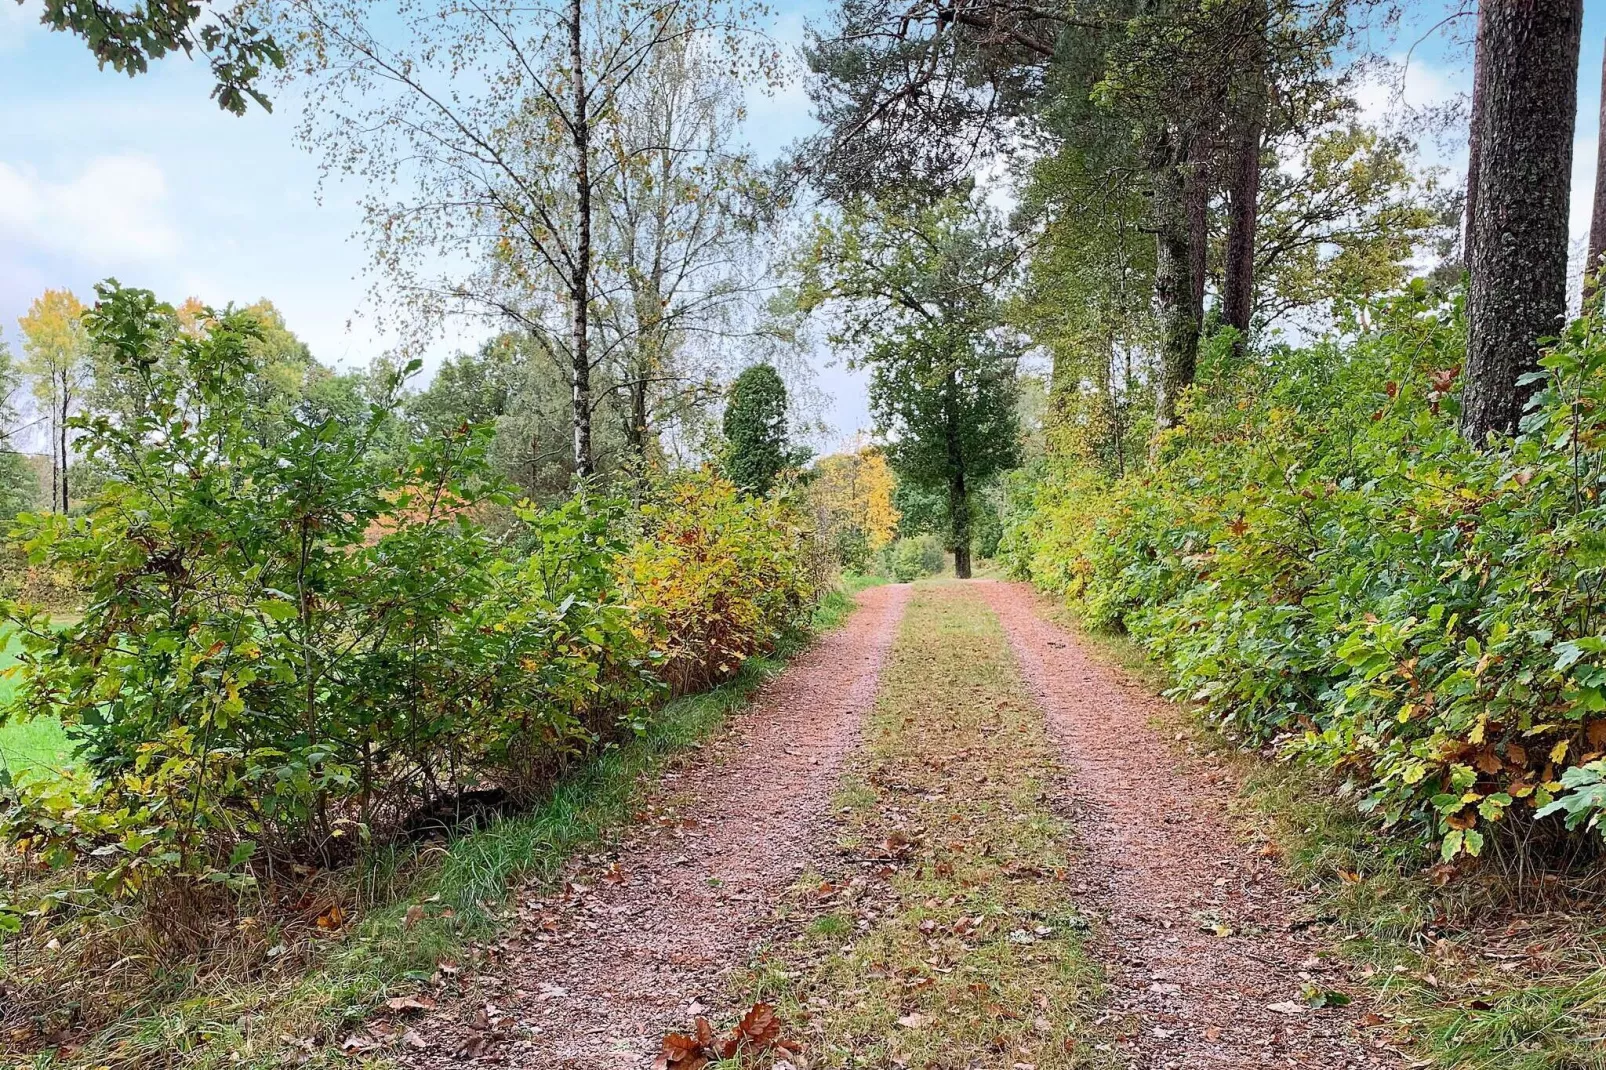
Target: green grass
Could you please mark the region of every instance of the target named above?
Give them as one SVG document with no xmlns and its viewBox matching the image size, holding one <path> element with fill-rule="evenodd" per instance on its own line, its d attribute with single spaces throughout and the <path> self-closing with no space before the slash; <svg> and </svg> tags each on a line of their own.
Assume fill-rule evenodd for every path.
<svg viewBox="0 0 1606 1070">
<path fill-rule="evenodd" d="M 0 724 L 0 767 L 12 772 L 31 767 L 46 767 L 59 768 L 66 764 L 70 753 L 70 743 L 59 723 L 52 719 L 45 718 Z M 0 632 L 3 643 L 0 647 L 0 673 L 17 663 L 16 653 L 20 644 L 14 632 L 8 629 Z M 10 702 L 17 687 L 16 680 L 0 674 L 0 706 Z"/>
<path fill-rule="evenodd" d="M 1102 1065 L 1091 1023 L 1099 1005 L 1100 975 L 1083 942 L 1089 924 L 1060 878 L 1069 864 L 1072 829 L 1052 805 L 1059 768 L 1040 713 L 1025 689 L 997 619 L 969 586 L 944 580 L 918 583 L 882 676 L 863 749 L 852 757 L 834 801 L 835 850 L 821 861 L 827 872 L 804 874 L 776 909 L 775 936 L 736 983 L 740 1003 L 773 1002 L 817 1070 L 865 1067 L 1035 1067 L 1039 1070 L 1076 1070 Z"/>
<path fill-rule="evenodd" d="M 550 882 L 573 854 L 612 837 L 630 821 L 647 785 L 665 764 L 716 731 L 809 640 L 799 634 L 769 657 L 750 659 L 735 678 L 711 691 L 674 700 L 662 710 L 649 731 L 584 763 L 557 785 L 543 805 L 527 814 L 500 820 L 446 844 L 382 852 L 348 875 L 335 893 L 359 917 L 343 938 L 317 948 L 309 968 L 289 970 L 276 977 L 263 970 L 251 981 L 227 974 L 155 978 L 150 999 L 87 1042 L 70 1059 L 39 1066 L 91 1066 L 124 1070 L 181 1063 L 192 1070 L 226 1067 L 267 1070 L 285 1065 L 284 1037 L 332 1040 L 299 1066 L 352 1066 L 338 1044 L 385 997 L 416 990 L 444 958 L 467 963 L 475 943 L 493 938 L 507 918 L 509 890 L 518 885 Z M 853 607 L 852 597 L 840 588 L 828 595 L 814 613 L 813 632 L 837 627 Z M 411 908 L 422 908 L 423 916 L 408 922 Z"/>
<path fill-rule="evenodd" d="M 870 573 L 844 572 L 840 580 L 840 587 L 844 593 L 851 597 L 870 587 L 888 584 L 894 582 L 890 577 L 876 573 Z"/>
</svg>

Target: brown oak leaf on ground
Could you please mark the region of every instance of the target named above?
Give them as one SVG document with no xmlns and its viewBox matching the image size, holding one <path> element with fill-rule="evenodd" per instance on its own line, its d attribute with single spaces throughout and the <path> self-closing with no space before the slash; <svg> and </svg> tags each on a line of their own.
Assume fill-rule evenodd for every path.
<svg viewBox="0 0 1606 1070">
<path fill-rule="evenodd" d="M 798 1045 L 780 1040 L 781 1023 L 773 1007 L 760 1002 L 752 1006 L 733 1029 L 722 1037 L 716 1035 L 707 1017 L 696 1017 L 692 1035 L 673 1033 L 666 1036 L 654 1064 L 654 1070 L 701 1070 L 711 1062 L 729 1060 L 741 1054 L 758 1054 L 778 1048 L 794 1054 L 800 1049 Z"/>
</svg>

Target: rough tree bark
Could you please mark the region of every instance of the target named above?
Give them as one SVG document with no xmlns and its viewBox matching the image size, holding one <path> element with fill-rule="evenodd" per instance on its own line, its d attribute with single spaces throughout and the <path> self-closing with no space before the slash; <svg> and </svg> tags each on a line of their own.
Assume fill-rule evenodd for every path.
<svg viewBox="0 0 1606 1070">
<path fill-rule="evenodd" d="M 1586 302 L 1593 296 L 1595 275 L 1600 271 L 1602 254 L 1606 254 L 1606 56 L 1603 56 L 1602 73 L 1602 87 L 1598 125 L 1598 142 L 1596 171 L 1583 293 Z"/>
<path fill-rule="evenodd" d="M 1477 14 L 1472 91 L 1469 126 L 1469 157 L 1465 212 L 1465 227 L 1463 239 L 1463 260 L 1470 271 L 1474 242 L 1474 224 L 1478 194 L 1478 176 L 1481 158 L 1481 127 L 1484 108 L 1483 40 L 1485 3 L 1480 3 Z"/>
<path fill-rule="evenodd" d="M 1192 244 L 1186 181 L 1187 148 L 1173 135 L 1157 149 L 1152 175 L 1152 220 L 1156 238 L 1155 295 L 1161 330 L 1161 365 L 1156 386 L 1156 430 L 1164 430 L 1175 425 L 1177 400 L 1194 379 L 1197 360 L 1199 321 L 1193 310 Z"/>
<path fill-rule="evenodd" d="M 1212 147 L 1206 138 L 1196 137 L 1190 149 L 1186 180 L 1186 196 L 1189 236 L 1190 307 L 1195 323 L 1203 324 L 1209 234 L 1210 162 Z"/>
<path fill-rule="evenodd" d="M 578 233 L 570 283 L 572 308 L 571 349 L 573 460 L 576 476 L 583 479 L 594 474 L 590 426 L 592 402 L 590 384 L 589 325 L 589 291 L 591 259 L 591 180 L 589 164 L 590 131 L 582 32 L 582 0 L 571 0 L 568 10 L 570 54 L 574 115 L 572 135 L 576 155 L 575 188 L 578 219 Z"/>
<path fill-rule="evenodd" d="M 1567 224 L 1583 0 L 1486 0 L 1481 17 L 1482 112 L 1477 133 L 1480 152 L 1470 269 L 1469 334 L 1465 388 L 1462 403 L 1462 432 L 1478 444 L 1492 431 L 1514 430 L 1533 388 L 1517 380 L 1537 366 L 1539 337 L 1556 332 L 1565 311 L 1568 240 Z"/>
<path fill-rule="evenodd" d="M 1240 348 L 1249 331 L 1254 305 L 1254 277 L 1263 126 L 1257 117 L 1246 123 L 1238 135 L 1234 149 L 1229 190 L 1230 208 L 1225 255 L 1225 275 L 1223 291 L 1223 320 L 1238 331 Z"/>
<path fill-rule="evenodd" d="M 1241 352 L 1247 338 L 1253 314 L 1256 242 L 1261 174 L 1261 154 L 1268 94 L 1266 86 L 1268 15 L 1264 2 L 1254 7 L 1253 38 L 1243 82 L 1245 89 L 1235 124 L 1230 171 L 1227 180 L 1229 203 L 1228 230 L 1226 240 L 1222 305 L 1223 321 L 1239 333 L 1235 347 Z"/>
</svg>

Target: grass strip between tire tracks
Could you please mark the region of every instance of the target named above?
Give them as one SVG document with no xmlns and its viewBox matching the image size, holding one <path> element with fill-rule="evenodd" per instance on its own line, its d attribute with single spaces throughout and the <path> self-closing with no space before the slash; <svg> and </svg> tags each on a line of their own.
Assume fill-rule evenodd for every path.
<svg viewBox="0 0 1606 1070">
<path fill-rule="evenodd" d="M 1025 690 L 1001 629 L 989 608 L 961 584 L 937 582 L 918 586 L 883 674 L 864 747 L 851 761 L 836 802 L 837 848 L 828 873 L 804 875 L 780 909 L 781 929 L 742 982 L 744 998 L 776 1002 L 811 1067 L 1024 1066 L 1047 1070 L 1097 1065 L 1101 1057 L 1085 1016 L 1096 1009 L 1100 981 L 1082 946 L 1090 922 L 1078 912 L 1064 878 L 1072 828 L 1055 807 L 1061 773 L 1040 713 Z"/>
</svg>

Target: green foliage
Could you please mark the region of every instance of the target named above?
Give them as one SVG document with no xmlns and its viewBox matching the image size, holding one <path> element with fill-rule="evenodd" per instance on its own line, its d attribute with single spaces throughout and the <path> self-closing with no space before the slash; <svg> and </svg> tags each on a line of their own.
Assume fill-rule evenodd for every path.
<svg viewBox="0 0 1606 1070">
<path fill-rule="evenodd" d="M 82 619 L 56 631 L 35 608 L 7 607 L 22 634 L 18 693 L 6 717 L 59 717 L 75 743 L 80 764 L 69 776 L 18 775 L 0 832 L 28 857 L 53 867 L 88 864 L 88 893 L 112 897 L 153 893 L 189 880 L 244 886 L 279 858 L 338 861 L 371 836 L 393 836 L 436 801 L 469 788 L 498 787 L 516 800 L 547 781 L 554 764 L 638 722 L 658 687 L 636 614 L 615 597 L 614 562 L 624 545 L 618 505 L 580 498 L 548 513 L 525 515 L 532 552 L 522 559 L 500 550 L 476 517 L 503 498 L 486 465 L 487 435 L 471 430 L 413 446 L 402 465 L 384 465 L 370 452 L 370 439 L 391 417 L 381 403 L 358 425 L 297 408 L 272 440 L 247 433 L 258 321 L 240 312 L 209 313 L 204 331 L 181 331 L 173 311 L 146 292 L 107 285 L 85 325 L 141 392 L 130 419 L 78 419 L 84 449 L 108 474 L 85 517 L 23 516 L 18 532 L 34 563 L 68 573 L 86 598 Z"/>
<path fill-rule="evenodd" d="M 38 478 L 25 455 L 0 447 L 0 522 L 6 522 L 19 513 L 34 506 L 40 495 Z"/>
<path fill-rule="evenodd" d="M 926 534 L 901 538 L 885 550 L 886 570 L 896 582 L 905 583 L 940 573 L 946 565 L 946 557 L 942 541 L 934 535 Z"/>
<path fill-rule="evenodd" d="M 770 651 L 787 634 L 805 622 L 824 587 L 823 563 L 788 500 L 745 496 L 732 483 L 706 472 L 670 483 L 641 508 L 644 532 L 619 565 L 627 596 L 655 628 L 656 648 L 663 660 L 662 674 L 675 695 L 703 689 L 736 674 L 745 660 Z"/>
<path fill-rule="evenodd" d="M 13 439 L 18 421 L 18 413 L 12 399 L 20 386 L 22 377 L 9 345 L 0 338 L 0 520 L 7 520 L 34 503 L 39 493 L 38 480 L 27 460 L 17 449 L 17 444 Z"/>
<path fill-rule="evenodd" d="M 1411 259 L 1441 233 L 1440 192 L 1433 174 L 1417 175 L 1410 164 L 1416 146 L 1401 137 L 1386 137 L 1348 117 L 1292 146 L 1299 153 L 1295 165 L 1263 168 L 1262 217 L 1257 224 L 1260 249 L 1257 313 L 1265 322 L 1277 323 L 1296 310 L 1317 307 L 1350 317 L 1379 294 L 1395 293 L 1409 279 Z M 1449 214 L 1459 220 L 1459 207 Z"/>
<path fill-rule="evenodd" d="M 943 495 L 948 544 L 958 555 L 960 576 L 968 576 L 972 490 L 981 482 L 1016 463 L 1019 452 L 1015 383 L 1019 341 L 1001 328 L 1000 295 L 1012 273 L 1016 257 L 994 214 L 966 191 L 921 209 L 861 200 L 848 207 L 837 222 L 820 225 L 802 266 L 805 308 L 831 304 L 841 324 L 831 340 L 849 349 L 855 361 L 870 370 L 870 402 L 879 433 L 887 439 L 886 453 L 903 487 Z"/>
<path fill-rule="evenodd" d="M 126 9 L 96 0 L 46 0 L 40 21 L 54 30 L 70 32 L 82 38 L 98 61 L 130 76 L 147 71 L 149 61 L 181 49 L 188 57 L 198 50 L 208 58 L 216 84 L 211 94 L 221 108 L 240 116 L 247 110 L 246 97 L 271 112 L 270 102 L 257 87 L 266 67 L 283 69 L 286 58 L 270 33 L 246 18 L 249 6 L 219 7 L 188 0 L 145 0 Z"/>
<path fill-rule="evenodd" d="M 1483 852 L 1491 835 L 1520 821 L 1531 844 L 1561 837 L 1564 829 L 1599 825 L 1599 762 L 1606 750 L 1606 623 L 1600 610 L 1606 567 L 1601 490 L 1606 484 L 1606 342 L 1594 320 L 1575 321 L 1544 360 L 1543 390 L 1517 438 L 1485 452 L 1469 447 L 1456 431 L 1456 380 L 1464 332 L 1460 302 L 1440 302 L 1421 283 L 1371 309 L 1374 327 L 1351 343 L 1325 342 L 1238 360 L 1225 342 L 1209 354 L 1182 428 L 1165 436 L 1151 470 L 1112 482 L 1075 463 L 1051 462 L 1011 483 L 1004 548 L 1015 570 L 1071 597 L 1094 624 L 1127 629 L 1168 665 L 1179 687 L 1218 723 L 1252 741 L 1270 742 L 1337 772 L 1364 811 L 1435 841 L 1445 861 Z"/>
<path fill-rule="evenodd" d="M 798 453 L 789 445 L 787 422 L 787 393 L 783 382 L 772 365 L 758 364 L 745 369 L 732 383 L 723 420 L 723 430 L 727 445 L 725 468 L 729 479 L 745 493 L 767 495 L 783 471 L 800 463 Z"/>
</svg>

